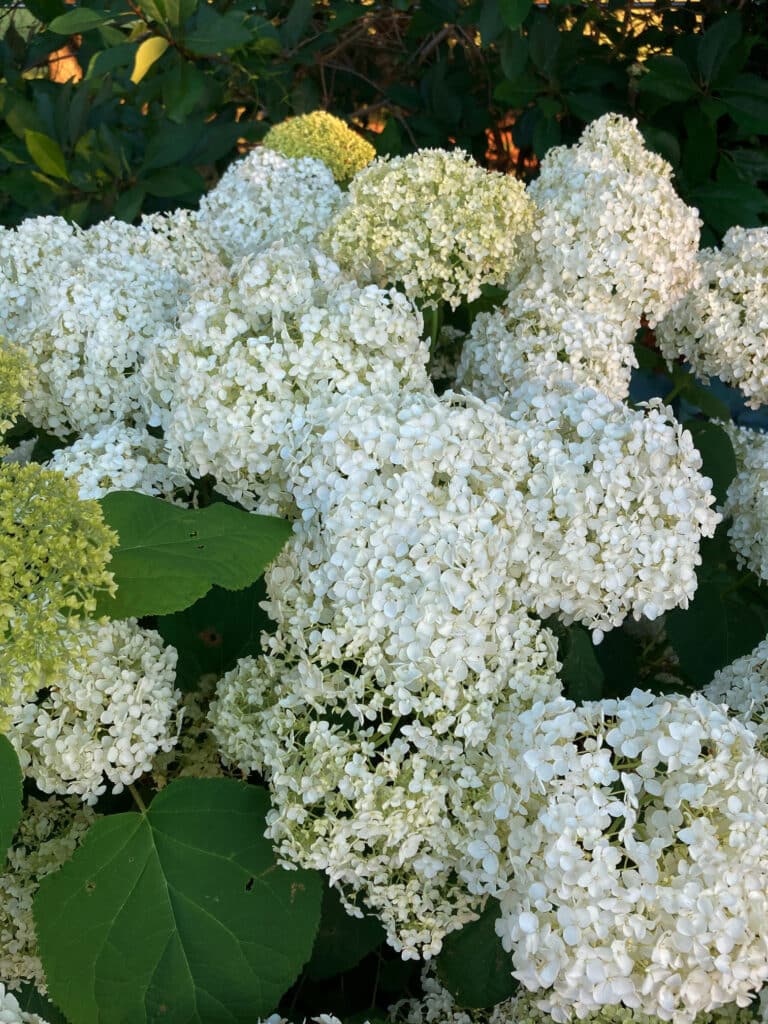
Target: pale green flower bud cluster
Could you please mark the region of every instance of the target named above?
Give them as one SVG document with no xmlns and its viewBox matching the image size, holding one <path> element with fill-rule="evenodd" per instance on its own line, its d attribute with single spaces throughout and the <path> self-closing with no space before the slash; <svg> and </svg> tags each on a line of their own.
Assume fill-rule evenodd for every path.
<svg viewBox="0 0 768 1024">
<path fill-rule="evenodd" d="M 100 591 L 113 592 L 115 583 L 107 568 L 117 537 L 104 523 L 101 509 L 95 502 L 79 500 L 76 484 L 58 473 L 33 464 L 0 466 L 0 681 L 0 695 L 5 703 L 41 686 L 43 679 L 56 670 L 76 642 L 72 626 L 81 617 L 93 612 Z"/>
<path fill-rule="evenodd" d="M 290 118 L 270 128 L 263 140 L 264 146 L 290 158 L 310 157 L 321 161 L 330 169 L 336 182 L 344 184 L 369 163 L 376 155 L 374 147 L 340 119 L 324 111 L 316 111 Z"/>
<path fill-rule="evenodd" d="M 0 975 L 8 987 L 17 988 L 25 982 L 30 982 L 40 991 L 45 992 L 45 978 L 38 951 L 33 911 L 33 901 L 42 878 L 55 871 L 69 860 L 96 817 L 93 811 L 74 797 L 61 799 L 54 797 L 46 800 L 30 798 L 12 846 L 8 852 L 8 862 L 0 872 Z"/>
<path fill-rule="evenodd" d="M 406 294 L 426 307 L 446 302 L 453 308 L 479 297 L 482 284 L 502 284 L 521 259 L 522 237 L 534 224 L 534 207 L 522 183 L 511 177 L 485 170 L 463 151 L 422 150 L 408 156 L 377 160 L 356 174 L 322 240 L 335 260 L 359 278 L 383 286 L 401 284 Z"/>
</svg>

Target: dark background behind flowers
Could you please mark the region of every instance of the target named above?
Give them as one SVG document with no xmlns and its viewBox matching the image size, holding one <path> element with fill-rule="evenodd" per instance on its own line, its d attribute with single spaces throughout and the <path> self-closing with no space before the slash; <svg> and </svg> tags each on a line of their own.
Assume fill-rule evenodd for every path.
<svg viewBox="0 0 768 1024">
<path fill-rule="evenodd" d="M 230 161 L 286 116 L 321 108 L 348 119 L 383 153 L 405 153 L 424 146 L 462 147 L 486 164 L 530 178 L 550 146 L 574 141 L 586 123 L 609 110 L 636 116 L 650 146 L 673 163 L 679 193 L 702 211 L 706 226 L 703 244 L 712 244 L 734 223 L 755 227 L 768 219 L 768 154 L 763 146 L 768 129 L 768 5 L 764 2 L 634 3 L 533 3 L 529 0 L 395 0 L 389 3 L 246 0 L 92 0 L 27 0 L 0 6 L 0 223 L 10 226 L 31 215 L 58 213 L 87 225 L 111 214 L 131 221 L 141 213 L 193 204 Z"/>
</svg>

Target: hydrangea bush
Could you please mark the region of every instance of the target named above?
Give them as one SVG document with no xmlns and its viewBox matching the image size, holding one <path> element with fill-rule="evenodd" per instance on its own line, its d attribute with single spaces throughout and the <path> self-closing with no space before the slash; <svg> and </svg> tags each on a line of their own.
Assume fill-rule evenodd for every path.
<svg viewBox="0 0 768 1024">
<path fill-rule="evenodd" d="M 732 229 L 720 250 L 699 250 L 699 213 L 677 197 L 669 164 L 647 149 L 635 123 L 613 114 L 592 123 L 576 146 L 551 149 L 532 185 L 484 169 L 459 149 L 377 159 L 347 126 L 321 112 L 287 121 L 226 172 L 195 209 L 79 229 L 57 218 L 37 218 L 0 233 L 0 692 L 3 701 L 0 758 L 0 1021 L 90 1022 L 528 1024 L 582 1020 L 623 1024 L 736 1024 L 768 1020 L 762 989 L 768 978 L 768 555 L 766 438 L 743 420 L 760 403 L 768 359 L 767 229 Z"/>
</svg>

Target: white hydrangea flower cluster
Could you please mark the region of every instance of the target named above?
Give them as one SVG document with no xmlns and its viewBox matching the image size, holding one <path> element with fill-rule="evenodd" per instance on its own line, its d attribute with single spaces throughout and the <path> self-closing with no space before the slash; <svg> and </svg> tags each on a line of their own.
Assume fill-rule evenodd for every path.
<svg viewBox="0 0 768 1024">
<path fill-rule="evenodd" d="M 87 803 L 93 804 L 109 787 L 116 794 L 150 769 L 156 753 L 169 750 L 177 741 L 179 725 L 178 706 L 181 695 L 174 687 L 177 653 L 173 647 L 165 647 L 159 633 L 139 627 L 135 619 L 84 625 L 83 653 L 39 693 L 36 700 L 10 708 L 11 724 L 8 734 L 18 754 L 23 770 L 44 793 L 77 794 Z"/>
<path fill-rule="evenodd" d="M 0 982 L 0 1024 L 47 1024 L 39 1015 L 26 1012 L 22 1010 L 16 998 L 11 992 L 7 990 L 4 984 Z"/>
<path fill-rule="evenodd" d="M 319 160 L 307 157 L 288 158 L 268 148 L 256 148 L 245 157 L 231 164 L 215 187 L 202 198 L 194 222 L 196 231 L 215 246 L 221 259 L 230 264 L 284 240 L 289 240 L 301 248 L 314 244 L 336 210 L 342 195 L 330 169 Z"/>
<path fill-rule="evenodd" d="M 273 805 L 267 829 L 282 863 L 326 871 L 331 883 L 341 888 L 348 911 L 361 914 L 355 903 L 360 898 L 379 915 L 392 946 L 406 958 L 438 954 L 444 936 L 475 917 L 482 900 L 459 878 L 463 868 L 471 868 L 468 845 L 483 825 L 477 802 L 500 778 L 499 760 L 520 709 L 537 696 L 549 697 L 558 691 L 555 639 L 546 629 L 519 610 L 500 621 L 494 640 L 506 648 L 499 671 L 474 676 L 463 684 L 411 675 L 409 687 L 397 677 L 389 686 L 379 682 L 376 671 L 344 649 L 334 664 L 321 661 L 278 634 L 263 657 L 244 660 L 219 683 L 219 700 L 211 708 L 212 726 L 225 758 L 245 771 L 258 770 L 269 779 Z"/>
<path fill-rule="evenodd" d="M 96 817 L 93 811 L 74 797 L 62 799 L 53 797 L 43 801 L 30 798 L 4 867 L 0 872 L 0 973 L 9 987 L 16 988 L 25 982 L 31 982 L 39 991 L 46 992 L 45 978 L 37 947 L 36 931 L 33 915 L 33 901 L 42 877 L 55 871 L 70 858 Z"/>
<path fill-rule="evenodd" d="M 725 428 L 732 443 L 736 458 L 737 472 L 728 488 L 723 509 L 724 518 L 731 520 L 728 531 L 728 536 L 740 567 L 746 566 L 761 579 L 768 579 L 768 435 L 745 427 L 728 424 Z"/>
<path fill-rule="evenodd" d="M 566 623 L 577 621 L 591 628 L 597 642 L 604 630 L 619 626 L 628 614 L 653 619 L 673 607 L 686 607 L 697 586 L 695 569 L 700 563 L 699 544 L 702 537 L 711 537 L 722 517 L 715 511 L 710 479 L 701 475 L 702 461 L 690 435 L 658 400 L 637 411 L 596 391 L 562 383 L 556 389 L 530 383 L 500 404 L 511 420 L 526 435 L 530 447 L 525 532 L 517 542 L 529 551 L 523 567 L 525 601 L 542 616 L 558 613 Z"/>
<path fill-rule="evenodd" d="M 497 872 L 487 871 L 486 891 L 499 897 L 502 913 L 496 926 L 505 948 L 511 951 L 515 977 L 540 997 L 537 1004 L 559 1022 L 619 1003 L 679 1024 L 732 1002 L 745 1008 L 768 977 L 768 955 L 763 934 L 768 902 L 768 761 L 755 751 L 755 735 L 702 696 L 664 698 L 635 690 L 626 700 L 595 702 L 580 707 L 561 699 L 521 713 L 516 738 L 520 753 L 512 797 L 497 814 L 501 851 Z"/>
<path fill-rule="evenodd" d="M 423 321 L 401 293 L 356 284 L 320 251 L 279 246 L 241 261 L 227 286 L 214 288 L 191 301 L 181 315 L 179 328 L 171 342 L 155 351 L 147 370 L 171 455 L 171 467 L 183 467 L 195 476 L 214 475 L 218 491 L 250 508 L 286 512 L 292 507 L 286 491 L 292 468 L 313 428 L 306 422 L 305 407 L 312 398 L 328 401 L 331 395 L 363 385 L 368 392 L 395 393 L 402 385 L 429 386 L 425 369 L 429 354 L 421 336 Z"/>
<path fill-rule="evenodd" d="M 152 235 L 113 219 L 78 234 L 67 234 L 55 219 L 46 225 L 53 234 L 54 252 L 70 242 L 73 254 L 54 272 L 44 291 L 38 282 L 26 287 L 37 275 L 46 276 L 52 261 L 47 253 L 36 264 L 25 251 L 24 274 L 11 263 L 11 271 L 26 289 L 25 304 L 35 303 L 35 313 L 28 318 L 19 339 L 32 358 L 36 373 L 35 386 L 27 397 L 25 415 L 35 425 L 64 438 L 73 432 L 92 431 L 119 423 L 144 423 L 141 368 L 146 354 L 169 333 L 186 290 L 182 278 L 152 244 Z"/>
<path fill-rule="evenodd" d="M 58 449 L 48 463 L 48 468 L 59 471 L 67 478 L 76 477 L 81 499 L 98 499 L 115 490 L 137 491 L 149 495 L 157 495 L 172 500 L 178 491 L 187 491 L 193 483 L 184 472 L 168 467 L 168 450 L 164 441 L 149 434 L 145 429 L 126 427 L 120 424 L 114 424 L 90 434 L 85 434 L 68 447 Z"/>
<path fill-rule="evenodd" d="M 657 339 L 663 355 L 671 362 L 683 355 L 699 378 L 717 377 L 741 390 L 749 407 L 756 409 L 768 402 L 768 228 L 751 228 L 733 227 L 726 234 L 720 249 L 705 249 L 698 255 L 701 283 L 685 295 L 658 326 Z"/>
<path fill-rule="evenodd" d="M 422 978 L 423 996 L 421 1000 L 407 1000 L 390 1008 L 390 1018 L 394 1024 L 553 1024 L 553 1017 L 537 1006 L 534 994 L 523 991 L 489 1009 L 462 1009 L 427 967 Z M 592 1011 L 579 1019 L 594 1024 L 661 1024 L 659 1018 L 650 1016 L 640 1010 L 617 1006 L 609 1006 Z M 703 1013 L 696 1016 L 694 1024 L 750 1024 L 755 1020 L 751 1010 L 730 1004 L 711 1013 Z"/>
<path fill-rule="evenodd" d="M 542 161 L 541 173 L 528 190 L 538 208 L 527 261 L 509 281 L 509 297 L 497 312 L 477 318 L 467 340 L 457 380 L 485 398 L 513 391 L 530 378 L 565 379 L 596 388 L 619 400 L 627 398 L 631 371 L 636 364 L 632 341 L 643 317 L 653 327 L 697 281 L 698 215 L 678 198 L 671 183 L 671 167 L 660 157 L 647 151 L 634 121 L 610 113 L 589 125 L 576 146 L 551 149 Z"/>
<path fill-rule="evenodd" d="M 404 157 L 379 158 L 355 175 L 334 219 L 330 223 L 323 242 L 338 263 L 363 279 L 384 286 L 400 283 L 408 296 L 429 307 L 445 301 L 453 308 L 479 297 L 482 284 L 502 284 L 522 257 L 522 237 L 534 226 L 534 207 L 520 180 L 481 168 L 466 152 L 424 149 Z"/>
<path fill-rule="evenodd" d="M 477 316 L 465 341 L 457 371 L 457 383 L 483 398 L 489 398 L 517 390 L 531 380 L 552 381 L 567 380 L 579 385 L 598 388 L 608 396 L 620 400 L 627 398 L 632 368 L 637 365 L 633 344 L 638 324 L 627 312 L 623 300 L 601 281 L 581 280 L 564 289 L 558 274 L 537 263 L 512 277 L 508 296 L 500 309 Z"/>
<path fill-rule="evenodd" d="M 756 735 L 759 749 L 763 754 L 768 755 L 768 639 L 765 639 L 751 652 L 719 670 L 703 691 L 704 695 L 714 703 L 724 705 Z"/>
<path fill-rule="evenodd" d="M 615 114 L 607 114 L 588 125 L 576 146 L 551 148 L 542 162 L 541 172 L 528 189 L 541 212 L 532 233 L 538 262 L 562 274 L 561 286 L 565 291 L 578 282 L 600 281 L 623 301 L 627 312 L 638 325 L 643 315 L 652 328 L 697 281 L 697 255 L 701 222 L 697 210 L 686 206 L 672 187 L 672 168 L 663 158 L 646 149 L 636 122 Z"/>
<path fill-rule="evenodd" d="M 84 233 L 61 217 L 38 217 L 27 219 L 13 229 L 0 228 L 0 335 L 25 346 L 48 309 L 51 294 L 60 293 L 84 255 Z"/>
</svg>

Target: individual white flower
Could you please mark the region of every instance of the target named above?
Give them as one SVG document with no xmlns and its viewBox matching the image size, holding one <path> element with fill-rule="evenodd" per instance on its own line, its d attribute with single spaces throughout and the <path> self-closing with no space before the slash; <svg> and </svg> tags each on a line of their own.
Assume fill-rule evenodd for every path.
<svg viewBox="0 0 768 1024">
<path fill-rule="evenodd" d="M 41 879 L 61 867 L 72 855 L 95 818 L 94 812 L 75 798 L 60 799 L 55 796 L 43 801 L 30 797 L 5 865 L 0 871 L 0 973 L 9 987 L 17 988 L 26 981 L 45 993 L 45 978 L 38 951 L 33 911 L 33 902 Z"/>
<path fill-rule="evenodd" d="M 728 531 L 728 536 L 740 567 L 747 567 L 762 579 L 768 579 L 768 435 L 745 427 L 728 424 L 725 428 L 732 443 L 736 460 L 737 471 L 727 490 L 723 511 L 724 518 L 731 520 Z"/>
<path fill-rule="evenodd" d="M 616 1003 L 680 1024 L 732 1002 L 745 1008 L 768 977 L 768 804 L 768 761 L 754 750 L 755 735 L 703 697 L 658 697 L 636 690 L 626 700 L 595 702 L 578 707 L 563 699 L 522 712 L 517 723 L 518 767 L 510 780 L 513 795 L 508 816 L 498 822 L 504 872 L 486 886 L 502 905 L 496 931 L 511 954 L 515 977 L 538 995 L 537 1004 L 561 1022 Z"/>
<path fill-rule="evenodd" d="M 483 899 L 460 878 L 462 869 L 474 867 L 467 847 L 490 830 L 480 799 L 488 790 L 497 792 L 507 740 L 522 706 L 558 691 L 555 640 L 547 630 L 519 610 L 504 617 L 488 642 L 507 646 L 496 664 L 462 683 L 420 676 L 403 665 L 386 677 L 343 648 L 334 664 L 311 655 L 279 633 L 270 640 L 269 652 L 258 659 L 244 659 L 220 681 L 210 718 L 224 758 L 245 771 L 258 770 L 268 778 L 272 800 L 267 833 L 275 844 L 281 863 L 323 870 L 341 891 L 348 911 L 359 915 L 362 902 L 379 915 L 391 943 L 405 958 L 439 953 L 444 935 L 475 917 Z"/>
<path fill-rule="evenodd" d="M 590 290 L 601 284 L 603 293 L 614 293 L 624 305 L 627 317 L 639 326 L 642 315 L 653 327 L 696 282 L 700 222 L 697 210 L 687 207 L 674 191 L 671 166 L 659 156 L 648 151 L 634 121 L 608 113 L 588 125 L 576 146 L 551 148 L 542 161 L 540 175 L 528 189 L 540 212 L 533 230 L 535 260 L 559 278 L 559 286 L 566 294 L 583 281 Z"/>
<path fill-rule="evenodd" d="M 481 314 L 475 319 L 464 345 L 457 373 L 458 383 L 483 398 L 501 397 L 533 380 L 568 380 L 580 385 L 593 387 L 613 398 L 623 400 L 628 396 L 631 371 L 637 364 L 633 346 L 637 325 L 637 318 L 627 313 L 625 302 L 601 279 L 583 278 L 564 288 L 560 273 L 538 263 L 513 276 L 509 283 L 509 293 L 503 305 L 492 313 Z"/>
<path fill-rule="evenodd" d="M 11 721 L 8 735 L 16 749 L 25 772 L 43 792 L 79 795 L 86 803 L 94 803 L 109 788 L 117 794 L 151 768 L 154 756 L 173 747 L 177 740 L 180 692 L 174 688 L 177 653 L 173 647 L 165 647 L 159 633 L 138 627 L 135 619 L 86 624 L 85 650 L 39 693 L 36 700 L 8 709 Z"/>
<path fill-rule="evenodd" d="M 146 430 L 116 424 L 82 436 L 70 446 L 58 449 L 48 463 L 48 468 L 58 470 L 67 478 L 76 477 L 81 499 L 98 499 L 114 490 L 127 490 L 172 499 L 176 491 L 189 489 L 192 481 L 182 471 L 170 469 L 167 463 L 168 451 L 164 441 L 149 434 Z"/>
<path fill-rule="evenodd" d="M 501 284 L 521 258 L 521 237 L 533 226 L 534 208 L 521 181 L 483 168 L 464 152 L 425 149 L 404 157 L 380 158 L 355 175 L 323 242 L 342 267 L 382 286 L 401 283 L 407 295 L 426 306 L 447 302 L 452 308 L 479 297 L 482 284 Z"/>
<path fill-rule="evenodd" d="M 762 753 L 768 754 L 768 638 L 748 654 L 737 659 L 717 672 L 703 691 L 706 697 L 715 703 L 724 705 L 757 736 L 758 746 Z"/>
<path fill-rule="evenodd" d="M 701 379 L 716 376 L 741 390 L 749 407 L 756 409 L 768 401 L 768 228 L 733 227 L 726 233 L 721 249 L 705 249 L 698 256 L 701 283 L 685 294 L 657 328 L 657 339 L 662 353 L 670 363 L 682 355 Z"/>
<path fill-rule="evenodd" d="M 700 475 L 702 461 L 690 435 L 658 400 L 643 410 L 635 410 L 598 392 L 563 383 L 556 388 L 529 383 L 499 405 L 527 440 L 530 469 L 524 484 L 526 518 L 516 544 L 528 554 L 521 561 L 521 587 L 526 603 L 544 617 L 556 613 L 567 623 L 578 621 L 591 628 L 597 641 L 604 630 L 618 626 L 627 615 L 652 619 L 674 607 L 686 607 L 697 586 L 695 569 L 700 563 L 700 538 L 711 536 L 721 518 L 715 511 L 710 479 Z"/>
<path fill-rule="evenodd" d="M 311 246 L 328 223 L 340 200 L 342 193 L 334 181 L 332 172 L 321 161 L 307 157 L 296 159 L 286 157 L 266 148 L 256 148 L 243 158 L 231 164 L 215 187 L 201 199 L 199 211 L 195 218 L 195 229 L 212 241 L 223 260 L 233 264 L 241 258 L 261 251 L 276 243 Z"/>
<path fill-rule="evenodd" d="M 406 385 L 429 386 L 425 368 L 428 356 L 421 334 L 422 320 L 402 294 L 372 286 L 360 287 L 319 251 L 292 247 L 274 249 L 242 260 L 226 287 L 215 287 L 189 303 L 181 315 L 179 328 L 171 342 L 155 351 L 147 369 L 158 419 L 162 422 L 173 468 L 179 465 L 195 476 L 213 475 L 219 491 L 249 508 L 288 512 L 292 503 L 286 492 L 292 463 L 297 460 L 313 428 L 306 420 L 306 405 L 312 398 L 327 403 L 333 394 L 362 387 L 365 391 L 391 393 Z"/>
</svg>

